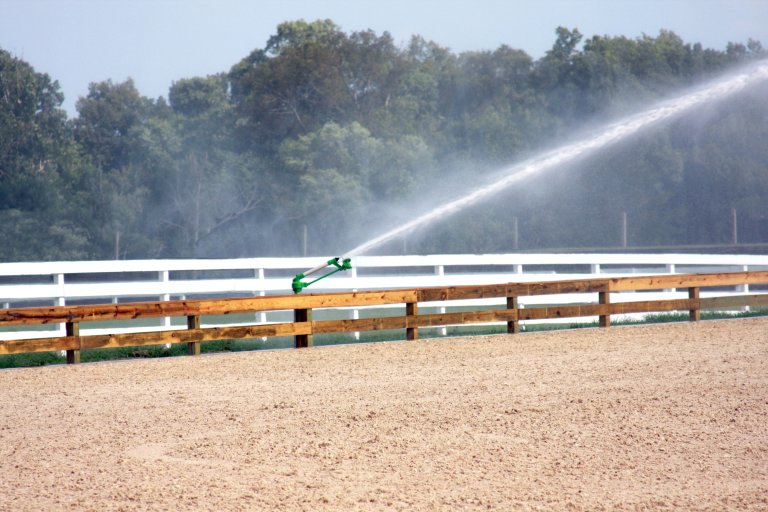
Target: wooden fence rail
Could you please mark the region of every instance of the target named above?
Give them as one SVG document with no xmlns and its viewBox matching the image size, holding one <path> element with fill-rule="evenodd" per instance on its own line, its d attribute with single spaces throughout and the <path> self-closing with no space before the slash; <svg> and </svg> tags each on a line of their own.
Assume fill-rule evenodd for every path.
<svg viewBox="0 0 768 512">
<path fill-rule="evenodd" d="M 507 322 L 508 333 L 519 332 L 519 321 L 597 316 L 601 327 L 610 327 L 610 315 L 676 311 L 689 311 L 691 321 L 700 320 L 700 310 L 768 306 L 768 294 L 734 295 L 700 298 L 700 288 L 768 284 L 768 271 L 705 274 L 685 274 L 442 287 L 224 299 L 210 299 L 70 306 L 0 309 L 0 326 L 65 323 L 65 336 L 0 341 L 0 354 L 55 351 L 66 351 L 68 363 L 79 363 L 81 350 L 88 349 L 180 343 L 187 343 L 189 355 L 200 354 L 200 342 L 217 340 L 293 336 L 297 348 L 312 346 L 313 334 L 343 333 L 405 328 L 407 340 L 417 340 L 421 327 Z M 186 329 L 80 336 L 81 322 L 174 317 L 186 317 Z M 201 316 L 259 312 L 293 309 L 294 315 L 292 322 L 201 328 Z M 377 305 L 404 305 L 404 315 L 334 320 L 313 320 L 312 311 L 316 309 L 360 307 Z M 419 306 L 427 303 L 486 298 L 506 298 L 506 302 L 495 309 L 433 313 L 419 313 Z M 596 293 L 598 302 L 591 303 L 519 308 L 519 297 L 577 293 Z M 673 288 L 689 290 L 687 299 L 611 301 L 611 295 L 621 292 L 638 292 Z"/>
</svg>

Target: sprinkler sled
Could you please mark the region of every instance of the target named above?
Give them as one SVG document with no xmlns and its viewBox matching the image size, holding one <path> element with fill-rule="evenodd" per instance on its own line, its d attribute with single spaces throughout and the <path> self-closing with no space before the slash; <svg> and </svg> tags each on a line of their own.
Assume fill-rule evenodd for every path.
<svg viewBox="0 0 768 512">
<path fill-rule="evenodd" d="M 296 275 L 293 279 L 292 284 L 293 291 L 297 294 L 301 292 L 301 290 L 319 281 L 336 273 L 346 270 L 351 269 L 352 267 L 350 258 L 335 257 L 329 260 L 325 263 Z M 332 267 L 331 271 L 315 279 L 308 282 L 302 282 L 301 280 L 328 267 Z"/>
</svg>

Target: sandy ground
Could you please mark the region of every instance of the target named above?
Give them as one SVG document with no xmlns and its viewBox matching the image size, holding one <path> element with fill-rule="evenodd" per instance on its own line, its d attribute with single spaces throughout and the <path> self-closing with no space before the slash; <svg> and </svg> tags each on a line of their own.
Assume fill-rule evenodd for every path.
<svg viewBox="0 0 768 512">
<path fill-rule="evenodd" d="M 768 510 L 768 318 L 436 340 L 79 365 L 0 371 L 0 510 Z"/>
</svg>

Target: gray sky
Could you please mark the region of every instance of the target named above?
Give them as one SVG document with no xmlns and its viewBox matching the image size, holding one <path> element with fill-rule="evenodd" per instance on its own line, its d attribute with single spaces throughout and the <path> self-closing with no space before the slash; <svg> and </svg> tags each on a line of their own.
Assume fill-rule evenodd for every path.
<svg viewBox="0 0 768 512">
<path fill-rule="evenodd" d="M 503 44 L 524 50 L 537 59 L 553 44 L 557 25 L 578 29 L 588 37 L 593 35 L 656 36 L 661 28 L 672 30 L 689 43 L 701 42 L 705 47 L 723 50 L 729 41 L 746 43 L 748 37 L 761 41 L 768 49 L 768 0 L 324 0 L 0 0 L 0 46 L 58 81 L 65 96 L 65 107 L 73 117 L 76 98 L 87 94 L 88 83 L 111 79 L 116 82 L 132 77 L 142 95 L 152 97 L 165 96 L 173 80 L 225 71 L 255 48 L 262 48 L 280 21 L 332 18 L 345 32 L 372 29 L 378 33 L 389 31 L 398 44 L 405 44 L 414 33 L 457 51 L 493 49 Z"/>
</svg>

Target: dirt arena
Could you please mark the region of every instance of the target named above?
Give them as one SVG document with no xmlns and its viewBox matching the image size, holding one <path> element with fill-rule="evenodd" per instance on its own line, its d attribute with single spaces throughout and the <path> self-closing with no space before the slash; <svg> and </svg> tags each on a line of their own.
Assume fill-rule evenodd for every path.
<svg viewBox="0 0 768 512">
<path fill-rule="evenodd" d="M 763 318 L 407 342 L 91 364 L 0 371 L 2 414 L 0 418 L 0 511 L 83 510 L 768 510 L 768 318 Z"/>
</svg>

